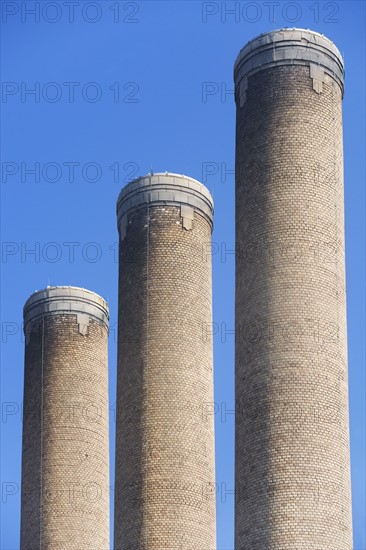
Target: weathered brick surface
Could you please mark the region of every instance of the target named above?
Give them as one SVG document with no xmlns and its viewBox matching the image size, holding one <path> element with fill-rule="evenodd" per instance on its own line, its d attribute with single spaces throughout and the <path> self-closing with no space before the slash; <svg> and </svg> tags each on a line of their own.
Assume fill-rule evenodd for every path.
<svg viewBox="0 0 366 550">
<path fill-rule="evenodd" d="M 22 479 L 21 550 L 109 550 L 109 470 L 107 338 L 107 328 L 97 320 L 91 319 L 85 336 L 79 333 L 76 315 L 70 314 L 49 315 L 32 324 L 32 332 L 27 338 L 25 354 L 24 407 Z"/>
<path fill-rule="evenodd" d="M 127 235 L 120 243 L 118 374 L 117 393 L 116 479 L 115 512 L 115 550 L 215 550 L 214 430 L 212 414 L 207 414 L 207 408 L 213 401 L 212 341 L 205 335 L 212 322 L 211 257 L 207 251 L 211 242 L 211 223 L 195 211 L 192 230 L 183 229 L 180 207 L 152 205 L 131 211 L 128 216 Z"/>
<path fill-rule="evenodd" d="M 314 91 L 308 67 L 291 65 L 263 69 L 249 77 L 246 99 L 242 107 L 237 102 L 236 178 L 236 464 L 235 545 L 236 550 L 350 550 L 352 546 L 348 410 L 343 180 L 341 88 L 331 77 L 325 82 L 321 94 Z"/>
</svg>

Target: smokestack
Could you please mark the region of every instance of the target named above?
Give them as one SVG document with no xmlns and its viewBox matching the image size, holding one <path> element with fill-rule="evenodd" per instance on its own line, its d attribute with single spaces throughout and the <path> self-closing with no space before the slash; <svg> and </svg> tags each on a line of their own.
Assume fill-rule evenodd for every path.
<svg viewBox="0 0 366 550">
<path fill-rule="evenodd" d="M 342 104 L 344 73 L 342 56 L 334 44 L 324 36 L 312 31 L 300 29 L 280 29 L 254 38 L 239 52 L 234 71 L 236 108 L 236 413 L 236 477 L 235 548 L 252 550 L 310 548 L 321 550 L 328 548 L 352 549 L 347 368 L 347 357 L 342 128 Z"/>
<path fill-rule="evenodd" d="M 215 549 L 215 502 L 212 321 L 211 236 L 213 220 L 213 202 L 209 191 L 196 180 L 175 174 L 165 173 L 145 176 L 133 181 L 122 190 L 117 203 L 118 227 L 120 238 L 119 273 L 119 312 L 117 406 L 115 520 L 115 550 L 178 548 L 204 550 Z"/>
<path fill-rule="evenodd" d="M 107 303 L 100 296 L 82 288 L 63 286 L 46 288 L 31 295 L 24 306 L 25 356 L 21 514 L 21 550 L 28 550 L 38 548 L 53 550 L 109 550 L 109 458 L 107 346 L 109 315 Z"/>
</svg>

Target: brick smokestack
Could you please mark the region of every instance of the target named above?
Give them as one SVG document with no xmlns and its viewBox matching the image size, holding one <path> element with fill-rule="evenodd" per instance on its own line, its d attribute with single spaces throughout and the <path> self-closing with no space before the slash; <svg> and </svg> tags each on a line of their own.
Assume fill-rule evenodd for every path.
<svg viewBox="0 0 366 550">
<path fill-rule="evenodd" d="M 344 73 L 342 56 L 330 40 L 315 32 L 299 29 L 282 29 L 261 35 L 248 43 L 241 51 L 236 61 L 234 74 L 237 115 L 236 128 L 236 469 L 235 548 L 239 550 L 352 549 L 348 402 L 342 131 L 342 104 Z"/>
<path fill-rule="evenodd" d="M 109 461 L 107 344 L 109 316 L 107 304 L 100 296 L 83 288 L 60 286 L 47 288 L 31 295 L 24 306 L 25 350 L 24 405 L 23 430 L 21 518 L 21 550 L 41 549 L 46 550 L 109 550 Z"/>
<path fill-rule="evenodd" d="M 132 182 L 123 189 L 117 203 L 118 226 L 120 238 L 119 275 L 119 321 L 118 354 L 115 517 L 115 550 L 149 550 L 176 549 L 213 550 L 215 546 L 215 494 L 213 388 L 211 238 L 213 215 L 213 203 L 210 193 L 201 183 L 188 177 L 166 173 L 145 176 Z"/>
</svg>

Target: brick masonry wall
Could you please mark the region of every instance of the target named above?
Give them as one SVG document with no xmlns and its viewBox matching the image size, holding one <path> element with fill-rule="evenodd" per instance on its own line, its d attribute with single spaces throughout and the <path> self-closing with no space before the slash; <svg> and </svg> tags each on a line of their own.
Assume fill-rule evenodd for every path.
<svg viewBox="0 0 366 550">
<path fill-rule="evenodd" d="M 47 316 L 32 325 L 32 332 L 27 340 L 25 352 L 24 407 L 23 432 L 21 519 L 21 550 L 109 550 L 109 470 L 107 334 L 107 328 L 97 321 L 91 319 L 85 336 L 79 333 L 76 315 L 58 315 Z"/>
<path fill-rule="evenodd" d="M 207 408 L 213 401 L 213 373 L 212 340 L 206 337 L 207 328 L 212 323 L 212 295 L 211 257 L 208 251 L 211 241 L 211 224 L 195 211 L 192 230 L 183 229 L 179 207 L 151 205 L 129 213 L 126 237 L 120 242 L 119 313 L 115 511 L 115 550 L 215 550 L 215 523 L 214 416 L 206 414 Z"/>
<path fill-rule="evenodd" d="M 341 91 L 338 84 L 330 78 L 319 94 L 314 91 L 307 66 L 281 66 L 260 71 L 250 76 L 246 101 L 242 107 L 237 106 L 236 177 L 236 469 L 235 548 L 239 550 L 350 550 L 352 545 L 350 486 L 344 234 L 344 220 Z"/>
</svg>

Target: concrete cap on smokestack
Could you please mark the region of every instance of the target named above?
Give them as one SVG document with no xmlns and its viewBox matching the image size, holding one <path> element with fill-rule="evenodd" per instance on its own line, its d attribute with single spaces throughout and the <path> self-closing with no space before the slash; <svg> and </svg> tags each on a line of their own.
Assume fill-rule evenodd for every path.
<svg viewBox="0 0 366 550">
<path fill-rule="evenodd" d="M 283 28 L 261 34 L 250 41 L 242 48 L 236 60 L 234 68 L 234 77 L 236 92 L 236 101 L 240 95 L 239 86 L 244 89 L 247 85 L 247 79 L 250 75 L 262 70 L 276 66 L 295 65 L 304 65 L 310 67 L 310 76 L 315 80 L 333 78 L 339 85 L 342 91 L 342 97 L 344 90 L 344 63 L 342 55 L 334 43 L 322 34 L 307 29 L 293 28 Z"/>
<path fill-rule="evenodd" d="M 182 208 L 182 219 L 187 211 L 195 211 L 208 219 L 212 227 L 213 223 L 213 199 L 209 191 L 203 184 L 196 180 L 187 176 L 166 172 L 145 175 L 134 180 L 124 187 L 120 193 L 117 202 L 117 212 L 118 228 L 121 238 L 124 238 L 127 222 L 127 214 L 135 209 L 143 207 L 160 205 L 165 206 L 177 206 Z"/>
<path fill-rule="evenodd" d="M 72 286 L 50 286 L 42 290 L 34 292 L 25 303 L 23 311 L 24 321 L 24 330 L 26 330 L 27 324 L 42 317 L 51 315 L 66 314 L 86 315 L 101 322 L 108 328 L 109 322 L 109 309 L 107 303 L 102 297 L 95 293 L 86 289 Z"/>
</svg>

